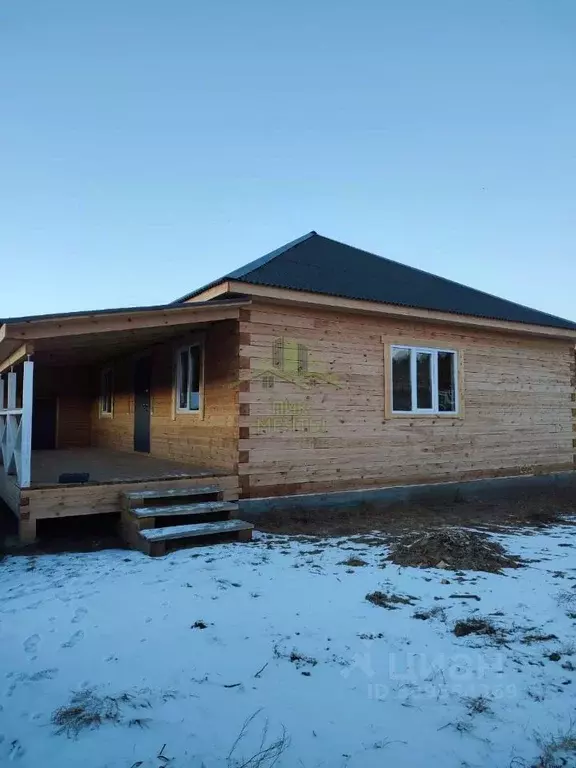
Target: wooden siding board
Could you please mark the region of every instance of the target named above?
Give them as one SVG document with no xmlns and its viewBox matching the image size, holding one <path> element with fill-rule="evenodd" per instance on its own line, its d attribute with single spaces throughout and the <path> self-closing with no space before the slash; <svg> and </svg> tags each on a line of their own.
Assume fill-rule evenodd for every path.
<svg viewBox="0 0 576 768">
<path fill-rule="evenodd" d="M 224 499 L 236 499 L 239 485 L 237 476 L 219 476 L 206 477 L 142 481 L 131 483 L 105 483 L 90 485 L 65 486 L 35 489 L 27 489 L 26 494 L 30 519 L 38 520 L 48 518 L 120 512 L 122 494 L 129 491 L 182 488 L 188 488 L 193 486 L 216 485 L 224 491 Z"/>
<path fill-rule="evenodd" d="M 240 323 L 241 388 L 239 393 L 240 415 L 241 485 L 245 496 L 336 490 L 357 487 L 472 478 L 568 468 L 574 462 L 573 436 L 576 416 L 572 416 L 574 354 L 571 341 L 522 337 L 472 328 L 468 330 L 408 320 L 333 312 L 319 308 L 287 307 L 255 302 Z M 462 412 L 458 416 L 385 416 L 387 389 L 384 372 L 387 347 L 393 342 L 456 349 L 461 357 Z M 309 352 L 309 370 L 332 377 L 303 387 L 300 380 L 275 379 L 273 388 L 264 387 L 259 375 L 264 371 L 273 372 L 272 345 L 279 336 L 305 345 Z"/>
</svg>

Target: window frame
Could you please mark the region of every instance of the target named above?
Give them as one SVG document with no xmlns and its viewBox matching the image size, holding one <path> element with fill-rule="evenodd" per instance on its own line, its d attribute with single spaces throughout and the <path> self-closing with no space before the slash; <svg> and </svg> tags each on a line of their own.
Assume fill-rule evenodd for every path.
<svg viewBox="0 0 576 768">
<path fill-rule="evenodd" d="M 193 341 L 180 346 L 175 349 L 174 380 L 174 411 L 176 415 L 186 415 L 203 416 L 204 408 L 204 372 L 205 368 L 204 353 L 204 344 L 200 341 Z M 198 358 L 200 367 L 198 379 L 198 409 L 191 409 L 190 407 L 182 408 L 180 405 L 180 391 L 182 371 L 181 360 L 181 356 L 183 352 L 188 352 L 188 379 L 187 402 L 190 403 L 190 385 L 192 380 L 191 373 L 191 360 L 190 349 L 194 347 L 199 349 L 199 353 Z"/>
<path fill-rule="evenodd" d="M 99 412 L 99 418 L 114 418 L 114 413 L 115 385 L 114 378 L 114 368 L 111 366 L 107 366 L 101 369 L 100 376 Z M 109 382 L 110 390 L 109 394 L 110 404 L 110 410 L 105 410 L 105 402 L 107 398 L 107 394 L 105 391 L 105 382 L 108 375 L 109 375 Z"/>
<path fill-rule="evenodd" d="M 423 416 L 430 416 L 444 418 L 461 418 L 461 386 L 460 365 L 461 355 L 459 350 L 445 347 L 431 347 L 414 344 L 390 344 L 389 365 L 389 415 L 406 417 Z M 410 352 L 411 410 L 394 410 L 394 350 L 405 350 Z M 454 410 L 450 411 L 439 410 L 438 366 L 438 357 L 440 353 L 448 353 L 454 356 L 453 374 L 454 400 Z M 418 391 L 417 382 L 417 360 L 419 352 L 431 355 L 432 408 L 417 408 Z"/>
</svg>

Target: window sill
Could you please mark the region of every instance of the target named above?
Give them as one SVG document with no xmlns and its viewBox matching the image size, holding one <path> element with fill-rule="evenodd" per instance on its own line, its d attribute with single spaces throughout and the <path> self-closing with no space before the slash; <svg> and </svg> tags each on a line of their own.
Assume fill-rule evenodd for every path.
<svg viewBox="0 0 576 768">
<path fill-rule="evenodd" d="M 428 420 L 432 419 L 451 420 L 462 420 L 464 416 L 463 412 L 453 413 L 429 413 L 407 412 L 404 413 L 400 412 L 390 412 L 386 414 L 386 418 L 413 419 L 421 419 Z"/>
<path fill-rule="evenodd" d="M 112 411 L 112 413 L 104 412 L 100 412 L 99 414 L 99 418 L 102 419 L 112 419 L 114 415 Z"/>
</svg>

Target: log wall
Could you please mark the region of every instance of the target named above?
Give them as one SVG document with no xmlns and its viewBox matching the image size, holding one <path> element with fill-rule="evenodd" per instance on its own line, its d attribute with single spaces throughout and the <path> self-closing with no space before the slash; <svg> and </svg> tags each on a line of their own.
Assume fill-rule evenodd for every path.
<svg viewBox="0 0 576 768">
<path fill-rule="evenodd" d="M 50 366 L 40 363 L 35 366 L 34 375 L 34 399 L 45 398 L 55 398 L 57 402 L 57 427 L 56 432 L 57 448 L 61 449 L 91 446 L 91 410 L 94 399 L 97 395 L 98 384 L 97 375 L 90 367 Z"/>
<path fill-rule="evenodd" d="M 195 465 L 236 471 L 238 440 L 238 323 L 232 319 L 209 326 L 201 336 L 185 337 L 152 348 L 151 427 L 151 455 L 181 461 L 189 461 Z M 128 359 L 113 365 L 114 375 L 114 401 L 112 417 L 101 415 L 97 398 L 93 401 L 91 417 L 93 446 L 132 451 L 134 431 L 134 395 L 133 390 L 134 360 Z M 176 413 L 174 407 L 174 368 L 175 348 L 194 339 L 204 339 L 204 381 L 203 410 L 198 413 Z"/>
<path fill-rule="evenodd" d="M 576 470 L 576 351 L 575 349 L 571 370 L 572 375 L 571 379 L 572 393 L 571 397 L 572 401 L 572 427 L 573 433 L 572 437 L 573 455 L 573 460 L 574 470 Z"/>
<path fill-rule="evenodd" d="M 574 468 L 573 425 L 576 421 L 573 387 L 574 346 L 569 342 L 374 316 L 260 303 L 240 313 L 240 408 L 239 475 L 244 498 L 375 486 L 534 473 Z M 460 357 L 460 392 L 462 411 L 458 417 L 418 416 L 390 416 L 385 406 L 386 387 L 385 361 L 390 345 L 397 343 L 456 349 Z M 284 339 L 283 348 L 292 350 L 292 371 L 277 376 L 272 363 L 279 350 L 277 339 Z M 300 376 L 293 360 L 307 354 L 309 371 L 317 376 Z"/>
</svg>

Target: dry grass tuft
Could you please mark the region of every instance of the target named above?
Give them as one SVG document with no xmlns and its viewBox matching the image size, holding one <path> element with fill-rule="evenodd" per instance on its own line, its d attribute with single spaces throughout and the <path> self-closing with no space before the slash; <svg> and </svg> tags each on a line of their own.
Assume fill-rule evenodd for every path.
<svg viewBox="0 0 576 768">
<path fill-rule="evenodd" d="M 470 715 L 484 713 L 489 714 L 492 712 L 491 703 L 488 697 L 481 695 L 476 696 L 469 696 L 463 698 L 464 703 L 467 708 Z"/>
<path fill-rule="evenodd" d="M 442 621 L 447 621 L 447 616 L 446 611 L 443 607 L 439 606 L 435 606 L 431 608 L 426 610 L 418 610 L 413 613 L 413 618 L 423 620 L 438 619 Z"/>
<path fill-rule="evenodd" d="M 556 736 L 552 737 L 544 737 L 539 734 L 536 738 L 538 745 L 541 750 L 541 754 L 537 761 L 531 768 L 564 768 L 568 766 L 576 765 L 576 733 L 572 724 L 565 733 L 560 733 Z"/>
<path fill-rule="evenodd" d="M 352 556 L 338 564 L 350 567 L 362 567 L 368 565 L 367 561 L 357 557 Z"/>
<path fill-rule="evenodd" d="M 496 627 L 487 619 L 477 617 L 467 619 L 458 621 L 457 621 L 453 629 L 453 633 L 458 637 L 463 637 L 471 634 L 480 635 L 498 636 L 502 634 L 502 631 Z"/>
<path fill-rule="evenodd" d="M 94 689 L 88 688 L 73 693 L 69 703 L 65 706 L 56 709 L 52 714 L 51 721 L 56 728 L 56 734 L 65 734 L 70 737 L 76 737 L 82 731 L 88 729 L 95 729 L 107 723 L 118 724 L 122 722 L 122 707 L 127 706 L 133 708 L 147 708 L 151 706 L 149 701 L 145 699 L 140 699 L 128 693 L 123 693 L 116 696 L 102 695 L 97 694 Z M 141 725 L 135 721 L 140 720 L 143 728 L 146 718 L 137 718 L 129 723 Z"/>
<path fill-rule="evenodd" d="M 410 596 L 403 596 L 385 593 L 380 591 L 375 591 L 375 592 L 367 594 L 365 599 L 377 606 L 386 608 L 390 610 L 397 609 L 399 605 L 413 605 L 413 601 L 417 598 Z"/>
<path fill-rule="evenodd" d="M 288 653 L 284 651 L 277 645 L 275 645 L 273 651 L 275 658 L 283 658 L 288 660 L 300 668 L 304 666 L 316 666 L 319 662 L 312 657 L 306 655 L 302 653 L 295 648 Z"/>
<path fill-rule="evenodd" d="M 540 642 L 546 642 L 553 641 L 558 639 L 556 635 L 552 634 L 536 633 L 531 634 L 526 634 L 520 641 L 522 644 L 529 645 Z"/>
<path fill-rule="evenodd" d="M 248 758 L 236 756 L 261 710 L 257 710 L 249 717 L 245 721 L 227 756 L 227 768 L 273 768 L 290 745 L 290 740 L 284 726 L 282 726 L 280 735 L 271 741 L 268 734 L 269 727 L 268 720 L 265 721 L 260 733 L 258 750 Z"/>
<path fill-rule="evenodd" d="M 53 725 L 57 726 L 57 734 L 64 733 L 68 736 L 77 736 L 82 730 L 98 728 L 105 723 L 118 723 L 120 718 L 120 699 L 108 696 L 98 696 L 91 688 L 73 693 L 69 704 L 56 710 L 53 714 L 51 720 Z"/>
</svg>

